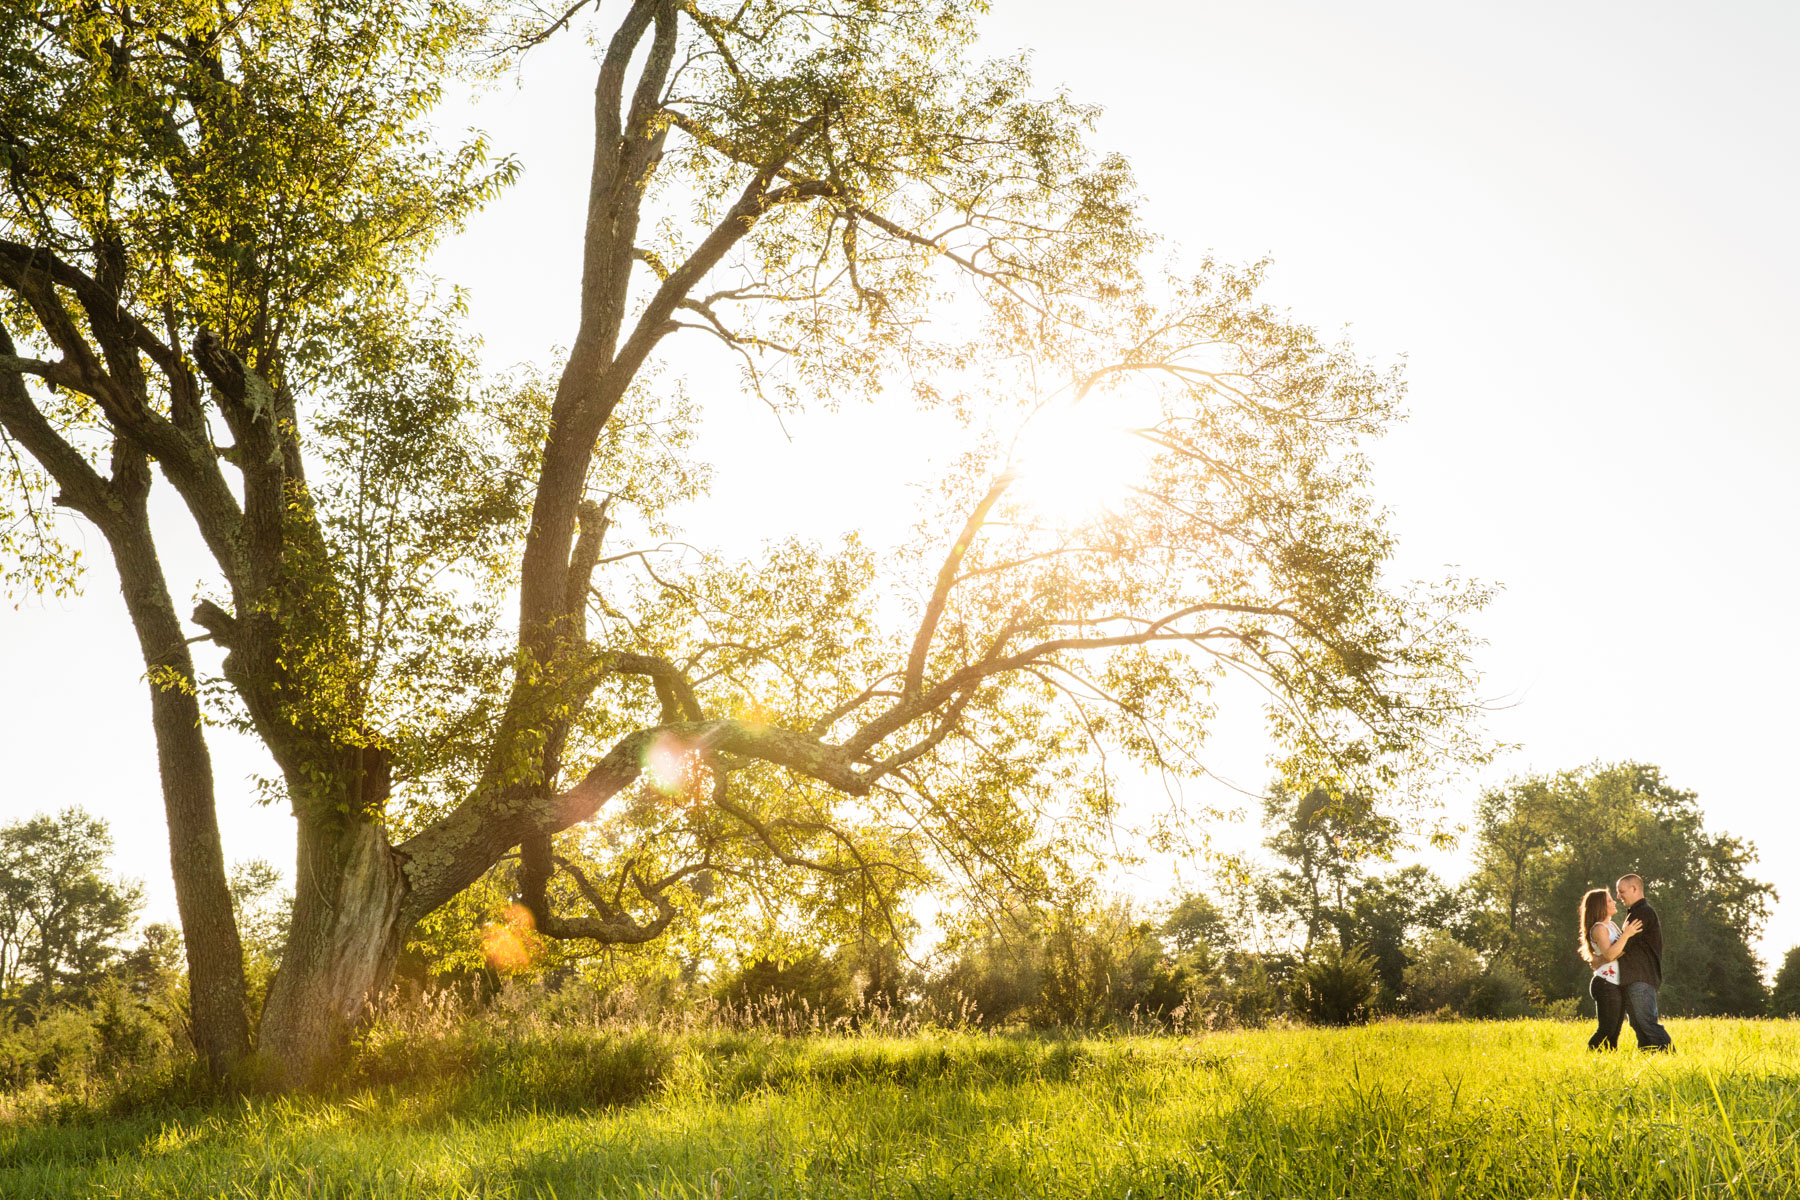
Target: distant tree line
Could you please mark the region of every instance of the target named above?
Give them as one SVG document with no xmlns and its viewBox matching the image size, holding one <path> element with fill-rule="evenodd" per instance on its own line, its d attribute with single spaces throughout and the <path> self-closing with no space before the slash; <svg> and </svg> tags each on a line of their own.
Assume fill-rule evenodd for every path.
<svg viewBox="0 0 1800 1200">
<path fill-rule="evenodd" d="M 1476 807 L 1472 874 L 1453 888 L 1423 866 L 1392 866 L 1404 835 L 1399 823 L 1352 796 L 1274 786 L 1263 803 L 1266 860 L 1237 860 L 1212 892 L 1172 896 L 1160 906 L 1142 910 L 1117 899 L 1019 907 L 949 942 L 902 988 L 944 1012 L 963 1006 L 983 1023 L 1083 1027 L 1137 1021 L 1254 1024 L 1278 1017 L 1343 1024 L 1380 1013 L 1490 1017 L 1569 1014 L 1586 1007 L 1587 968 L 1576 954 L 1576 912 L 1582 893 L 1630 871 L 1645 876 L 1666 934 L 1664 1012 L 1682 1016 L 1800 1016 L 1800 948 L 1790 952 L 1770 989 L 1753 948 L 1775 898 L 1774 888 L 1751 875 L 1757 854 L 1744 839 L 1706 830 L 1696 794 L 1676 788 L 1653 765 L 1626 763 L 1521 778 L 1484 794 Z M 848 1004 L 854 955 L 834 973 L 829 954 L 814 953 L 804 968 L 753 961 L 730 985 L 735 995 L 790 996 L 827 1007 Z"/>
<path fill-rule="evenodd" d="M 1774 898 L 1773 888 L 1753 877 L 1754 848 L 1738 837 L 1706 830 L 1695 794 L 1672 787 L 1652 765 L 1627 763 L 1519 778 L 1480 797 L 1471 834 L 1472 873 L 1452 886 L 1422 865 L 1395 865 L 1406 831 L 1357 795 L 1275 785 L 1263 801 L 1264 855 L 1231 860 L 1206 889 L 1175 894 L 1149 905 L 1078 891 L 969 918 L 919 962 L 909 932 L 817 923 L 814 936 L 739 943 L 738 954 L 714 955 L 703 945 L 639 955 L 609 950 L 601 967 L 547 946 L 532 956 L 530 970 L 603 978 L 668 997 L 700 995 L 739 1008 L 848 1020 L 869 1003 L 984 1025 L 1082 1028 L 1150 1022 L 1166 1026 L 1253 1025 L 1280 1018 L 1339 1024 L 1385 1013 L 1493 1018 L 1573 1014 L 1586 1006 L 1587 969 L 1576 955 L 1576 908 L 1583 892 L 1633 870 L 1645 876 L 1666 930 L 1664 1010 L 1673 1015 L 1800 1014 L 1800 960 L 1791 954 L 1770 991 L 1753 949 Z M 474 927 L 505 899 L 503 871 L 413 943 L 405 972 L 417 981 L 455 979 L 476 990 L 498 984 L 498 973 L 474 949 Z"/>
<path fill-rule="evenodd" d="M 907 1012 L 923 1023 L 1055 1029 L 1253 1027 L 1279 1018 L 1334 1025 L 1385 1014 L 1484 1018 L 1573 1014 L 1584 1005 L 1587 971 L 1575 953 L 1575 912 L 1582 892 L 1632 870 L 1645 877 L 1666 931 L 1664 1010 L 1671 1015 L 1800 1017 L 1800 946 L 1790 950 L 1768 988 L 1753 948 L 1776 894 L 1751 874 L 1756 851 L 1741 838 L 1706 830 L 1695 794 L 1672 787 L 1655 767 L 1631 763 L 1520 778 L 1481 796 L 1472 833 L 1473 873 L 1452 888 L 1422 865 L 1395 866 L 1404 830 L 1353 795 L 1274 786 L 1263 803 L 1266 856 L 1231 861 L 1209 888 L 1172 895 L 1152 906 L 1079 890 L 968 918 L 927 955 L 914 954 L 917 929 L 818 921 L 780 937 L 749 937 L 745 926 L 684 940 L 582 953 L 579 945 L 536 939 L 502 866 L 422 928 L 402 960 L 402 986 L 456 986 L 479 1000 L 520 974 L 643 1008 L 710 1006 L 754 1019 L 815 1027 Z M 104 821 L 71 809 L 0 825 L 0 1088 L 55 1075 L 63 1061 L 118 1062 L 192 1050 L 179 932 L 166 924 L 136 928 L 143 888 L 107 873 L 113 841 Z M 262 1002 L 285 941 L 290 902 L 269 863 L 242 863 L 229 875 L 253 1006 Z"/>
</svg>

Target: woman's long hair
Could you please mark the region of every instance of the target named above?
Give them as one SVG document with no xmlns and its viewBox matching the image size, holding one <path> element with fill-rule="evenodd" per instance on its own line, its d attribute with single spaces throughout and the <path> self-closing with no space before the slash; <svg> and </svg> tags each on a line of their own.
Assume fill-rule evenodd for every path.
<svg viewBox="0 0 1800 1200">
<path fill-rule="evenodd" d="M 1591 929 L 1605 919 L 1605 901 L 1608 895 L 1608 890 L 1603 887 L 1589 890 L 1582 899 L 1580 911 L 1580 926 L 1578 930 L 1578 941 L 1579 951 L 1584 961 L 1591 966 L 1594 960 L 1589 933 Z"/>
</svg>

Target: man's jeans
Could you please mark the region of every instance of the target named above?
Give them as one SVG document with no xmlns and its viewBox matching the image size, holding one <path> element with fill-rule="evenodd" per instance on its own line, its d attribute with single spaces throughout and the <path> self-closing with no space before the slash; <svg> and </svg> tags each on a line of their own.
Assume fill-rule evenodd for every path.
<svg viewBox="0 0 1800 1200">
<path fill-rule="evenodd" d="M 1666 1050 L 1672 1048 L 1672 1038 L 1659 1022 L 1657 990 L 1651 983 L 1639 981 L 1625 985 L 1624 994 L 1627 1014 L 1640 1050 Z"/>
</svg>

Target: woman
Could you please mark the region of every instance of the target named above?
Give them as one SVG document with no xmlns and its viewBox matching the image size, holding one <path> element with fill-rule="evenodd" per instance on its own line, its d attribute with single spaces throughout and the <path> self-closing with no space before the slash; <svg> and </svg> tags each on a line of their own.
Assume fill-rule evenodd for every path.
<svg viewBox="0 0 1800 1200">
<path fill-rule="evenodd" d="M 1582 900 L 1578 941 L 1582 957 L 1594 971 L 1589 989 L 1597 1007 L 1598 1027 L 1588 1043 L 1589 1050 L 1615 1049 L 1625 1012 L 1623 993 L 1620 986 L 1617 961 L 1624 952 L 1627 943 L 1642 927 L 1636 919 L 1631 920 L 1621 929 L 1610 920 L 1618 909 L 1607 888 L 1596 888 L 1587 892 Z"/>
</svg>

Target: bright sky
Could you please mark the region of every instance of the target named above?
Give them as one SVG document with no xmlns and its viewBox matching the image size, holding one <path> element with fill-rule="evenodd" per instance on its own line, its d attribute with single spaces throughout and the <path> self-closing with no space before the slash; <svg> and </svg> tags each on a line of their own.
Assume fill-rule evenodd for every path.
<svg viewBox="0 0 1800 1200">
<path fill-rule="evenodd" d="M 1660 764 L 1675 784 L 1699 792 L 1710 826 L 1752 839 L 1783 896 L 1762 945 L 1766 961 L 1800 941 L 1800 862 L 1787 852 L 1800 830 L 1779 750 L 1800 722 L 1800 653 L 1788 627 L 1797 583 L 1793 481 L 1800 408 L 1790 357 L 1800 318 L 1800 72 L 1800 8 L 1790 5 L 1332 3 L 997 0 L 986 37 L 993 53 L 1033 48 L 1039 82 L 1106 106 L 1099 141 L 1133 158 L 1154 226 L 1188 257 L 1275 258 L 1270 295 L 1312 324 L 1349 330 L 1365 354 L 1407 357 L 1412 419 L 1377 449 L 1380 494 L 1396 513 L 1404 573 L 1429 577 L 1449 563 L 1507 588 L 1479 622 L 1495 735 L 1517 746 L 1492 776 L 1634 757 Z M 88 538 L 97 565 L 84 597 L 0 613 L 0 819 L 78 803 L 114 823 L 122 869 L 147 881 L 154 918 L 170 919 L 173 905 L 140 661 L 98 537 Z M 444 281 L 468 286 L 492 365 L 538 359 L 572 337 L 580 206 L 589 158 L 592 63 L 573 42 L 533 59 L 526 80 L 454 115 L 522 158 L 526 177 L 435 262 Z M 907 523 L 920 462 L 898 452 L 870 478 L 868 444 L 906 447 L 910 427 L 890 411 L 805 415 L 781 433 L 756 403 L 724 392 L 704 396 L 718 486 L 692 531 L 715 545 Z M 280 811 L 254 807 L 245 775 L 260 768 L 253 748 L 220 737 L 216 751 L 228 857 L 290 860 L 292 828 Z M 1218 773 L 1251 789 L 1265 781 L 1255 714 L 1233 713 L 1214 737 Z M 201 576 L 198 557 L 172 549 L 170 573 L 180 600 Z M 1453 816 L 1470 811 L 1474 791 L 1443 797 Z"/>
</svg>

